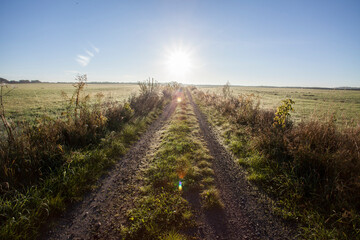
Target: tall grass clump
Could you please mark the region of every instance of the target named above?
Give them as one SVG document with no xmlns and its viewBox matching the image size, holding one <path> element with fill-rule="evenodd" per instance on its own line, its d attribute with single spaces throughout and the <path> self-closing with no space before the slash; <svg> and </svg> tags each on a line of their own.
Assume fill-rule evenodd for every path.
<svg viewBox="0 0 360 240">
<path fill-rule="evenodd" d="M 235 96 L 208 94 L 194 89 L 198 102 L 207 113 L 210 121 L 217 125 L 223 126 L 223 136 L 231 151 L 239 158 L 239 162 L 249 170 L 249 179 L 251 179 L 277 200 L 282 215 L 294 219 L 299 219 L 303 226 L 303 237 L 314 239 L 356 239 L 360 233 L 360 127 L 340 128 L 336 125 L 334 118 L 329 118 L 326 122 L 315 119 L 303 121 L 298 124 L 293 124 L 290 118 L 294 103 L 291 99 L 285 99 L 276 111 L 260 109 L 258 101 L 254 96 Z"/>
<path fill-rule="evenodd" d="M 145 104 L 147 108 L 133 109 L 130 102 L 102 102 L 103 94 L 96 94 L 95 101 L 91 101 L 91 96 L 83 94 L 87 79 L 86 74 L 76 77 L 77 81 L 74 85 L 74 92 L 71 96 L 63 95 L 67 100 L 65 111 L 55 119 L 45 116 L 35 120 L 35 124 L 26 122 L 11 125 L 7 120 L 5 106 L 0 102 L 3 127 L 11 129 L 0 141 L 0 239 L 33 239 L 38 236 L 40 227 L 48 218 L 64 211 L 67 205 L 75 201 L 81 200 L 83 194 L 91 189 L 96 180 L 104 173 L 107 168 L 114 164 L 116 159 L 123 155 L 129 147 L 146 128 L 146 124 L 153 120 L 165 103 L 171 99 L 166 99 L 160 94 L 159 85 L 153 86 L 150 93 L 142 93 L 138 96 L 133 96 L 130 100 L 137 103 L 137 107 Z M 144 95 L 151 97 L 152 101 L 149 103 Z M 7 94 L 2 91 L 1 100 Z"/>
<path fill-rule="evenodd" d="M 148 79 L 146 80 L 138 83 L 140 88 L 140 94 L 138 97 L 134 96 L 130 97 L 129 101 L 131 108 L 135 110 L 136 114 L 136 116 L 142 116 L 151 110 L 154 106 L 156 104 L 160 101 L 162 101 L 159 92 L 160 94 L 160 86 L 158 82 L 157 82 L 153 79 Z"/>
<path fill-rule="evenodd" d="M 0 85 L 0 115 L 2 122 L 3 128 L 5 129 L 7 136 L 7 138 L 10 145 L 12 140 L 14 140 L 13 132 L 13 128 L 12 127 L 7 119 L 4 103 L 4 98 L 11 93 L 12 90 L 14 90 L 14 88 L 9 88 L 9 86 L 7 84 L 3 83 Z"/>
<path fill-rule="evenodd" d="M 73 95 L 68 100 L 68 104 L 65 112 L 61 113 L 66 116 L 66 121 L 59 121 L 60 126 L 62 123 L 62 140 L 65 145 L 72 147 L 82 147 L 91 143 L 95 143 L 103 136 L 106 129 L 106 125 L 107 119 L 104 114 L 101 105 L 102 94 L 96 94 L 97 101 L 94 104 L 90 105 L 90 95 L 84 95 L 83 91 L 86 85 L 87 78 L 86 74 L 76 77 L 77 83 L 74 84 L 75 89 Z M 68 97 L 63 93 L 64 97 Z"/>
</svg>

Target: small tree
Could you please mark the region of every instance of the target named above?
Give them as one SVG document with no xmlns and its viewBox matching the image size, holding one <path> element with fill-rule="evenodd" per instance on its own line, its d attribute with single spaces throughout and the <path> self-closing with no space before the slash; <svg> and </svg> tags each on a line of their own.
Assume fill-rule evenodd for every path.
<svg viewBox="0 0 360 240">
<path fill-rule="evenodd" d="M 284 99 L 286 100 L 282 100 L 282 105 L 280 105 L 277 109 L 277 111 L 274 118 L 274 122 L 273 125 L 276 126 L 281 126 L 283 129 L 286 125 L 286 123 L 288 119 L 291 115 L 290 116 L 290 111 L 294 111 L 293 107 L 292 105 L 296 103 L 291 99 Z"/>
<path fill-rule="evenodd" d="M 76 77 L 77 83 L 76 83 L 73 85 L 76 89 L 73 96 L 73 100 L 75 97 L 75 103 L 74 116 L 76 122 L 78 118 L 77 113 L 80 107 L 80 94 L 84 88 L 86 84 L 87 80 L 87 75 L 85 74 L 83 75 L 79 75 Z"/>
<path fill-rule="evenodd" d="M 142 82 L 138 82 L 138 84 L 140 88 L 140 94 L 145 96 L 155 92 L 155 94 L 157 90 L 158 92 L 159 86 L 159 84 L 154 78 L 148 79 Z"/>
<path fill-rule="evenodd" d="M 227 99 L 228 97 L 229 99 L 231 95 L 230 84 L 228 80 L 227 82 L 223 87 L 222 89 L 223 93 L 223 97 Z"/>
</svg>

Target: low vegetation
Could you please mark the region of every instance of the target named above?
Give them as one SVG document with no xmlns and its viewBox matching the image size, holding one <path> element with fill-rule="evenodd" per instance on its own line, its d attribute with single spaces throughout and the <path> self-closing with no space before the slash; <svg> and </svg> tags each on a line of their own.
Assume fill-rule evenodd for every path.
<svg viewBox="0 0 360 240">
<path fill-rule="evenodd" d="M 171 94 L 174 89 L 172 85 L 160 88 L 160 86 L 153 87 L 153 83 L 149 81 L 142 83 L 143 88 L 138 96 L 132 95 L 127 102 L 102 102 L 102 94 L 97 94 L 92 102 L 90 94 L 83 94 L 86 86 L 86 75 L 78 76 L 74 92 L 70 97 L 65 96 L 68 100 L 61 118 L 54 119 L 45 116 L 36 120 L 36 124 L 24 122 L 17 124 L 6 124 L 7 120 L 3 121 L 4 129 L 9 128 L 12 132 L 0 140 L 0 207 L 0 239 L 33 239 L 38 236 L 40 227 L 51 217 L 63 212 L 70 203 L 81 200 L 84 193 L 95 187 L 96 180 L 125 153 L 130 146 L 146 128 L 149 123 L 156 118 L 162 108 L 170 99 Z"/>
<path fill-rule="evenodd" d="M 4 98 L 4 103 L 7 113 L 8 121 L 14 124 L 24 121 L 31 122 L 33 123 L 36 118 L 40 118 L 44 115 L 56 119 L 60 117 L 59 112 L 66 112 L 66 108 L 69 99 L 65 97 L 63 93 L 68 96 L 73 96 L 74 88 L 72 83 L 37 83 L 11 84 L 5 84 L 10 89 L 15 89 Z M 93 96 L 89 101 L 92 105 L 96 100 L 95 94 L 103 94 L 102 102 L 120 102 L 127 101 L 130 96 L 134 94 L 139 95 L 140 91 L 138 84 L 101 84 L 87 83 L 86 88 L 83 89 L 82 94 Z M 1 125 L 0 130 L 3 130 Z"/>
<path fill-rule="evenodd" d="M 360 127 L 339 127 L 333 117 L 326 120 L 308 119 L 294 124 L 290 119 L 295 102 L 291 99 L 284 100 L 276 111 L 261 109 L 259 101 L 254 95 L 234 95 L 224 86 L 223 94 L 205 93 L 193 87 L 193 91 L 198 103 L 214 127 L 221 131 L 225 143 L 238 159 L 239 163 L 248 170 L 248 178 L 273 197 L 277 204 L 277 212 L 286 218 L 299 220 L 303 229 L 301 237 L 308 239 L 357 239 L 360 233 L 360 149 Z"/>
<path fill-rule="evenodd" d="M 144 172 L 144 184 L 141 195 L 135 203 L 135 208 L 129 211 L 128 216 L 128 226 L 122 229 L 122 234 L 125 239 L 187 239 L 186 235 L 180 234 L 183 230 L 194 225 L 194 216 L 189 204 L 184 198 L 183 193 L 189 191 L 197 191 L 202 202 L 202 206 L 207 209 L 212 208 L 222 207 L 218 192 L 215 188 L 213 179 L 214 173 L 211 168 L 209 152 L 204 146 L 204 142 L 200 141 L 199 128 L 196 119 L 190 105 L 181 91 L 178 95 L 180 102 L 171 121 L 162 134 L 160 145 L 151 160 L 150 167 Z"/>
<path fill-rule="evenodd" d="M 348 90 L 338 89 L 323 89 L 297 88 L 255 87 L 245 87 L 231 86 L 229 89 L 234 96 L 243 95 L 254 95 L 254 97 L 260 100 L 260 107 L 263 109 L 273 110 L 280 106 L 283 99 L 291 99 L 297 103 L 293 106 L 295 111 L 292 114 L 292 120 L 296 123 L 306 120 L 317 119 L 315 120 L 326 121 L 329 115 L 333 115 L 335 122 L 339 127 L 356 126 L 359 124 L 360 118 L 360 93 L 359 89 Z M 203 86 L 198 88 L 203 92 L 214 93 L 219 95 L 223 95 L 223 89 L 221 86 L 217 87 L 209 87 Z"/>
<path fill-rule="evenodd" d="M 204 211 L 215 208 L 222 208 L 223 204 L 216 188 L 210 155 L 201 136 L 198 123 L 187 98 L 175 83 L 162 86 L 152 79 L 139 83 L 138 94 L 132 94 L 125 102 L 106 98 L 101 92 L 91 96 L 87 91 L 87 76 L 78 76 L 72 92 L 63 92 L 61 106 L 49 116 L 44 116 L 27 121 L 12 121 L 9 117 L 7 103 L 9 97 L 13 98 L 17 90 L 1 85 L 0 114 L 2 124 L 0 146 L 0 239 L 34 239 L 39 237 L 39 230 L 52 218 L 65 211 L 69 205 L 82 199 L 84 193 L 95 188 L 97 179 L 119 160 L 147 127 L 160 113 L 165 104 L 174 99 L 174 92 L 178 102 L 175 113 L 163 131 L 156 151 L 150 158 L 148 167 L 142 174 L 141 187 L 133 208 L 127 212 L 127 225 L 119 227 L 119 234 L 125 239 L 189 239 L 184 230 L 195 225 L 193 209 L 186 200 L 187 193 L 195 193 Z M 191 88 L 197 102 L 215 128 L 221 132 L 222 139 L 230 151 L 236 156 L 238 163 L 246 169 L 248 178 L 274 199 L 276 212 L 285 218 L 299 222 L 302 229 L 300 237 L 307 239 L 356 239 L 360 234 L 360 127 L 353 124 L 339 124 L 336 115 L 323 119 L 309 118 L 302 121 L 292 121 L 298 100 L 287 97 L 283 98 L 275 111 L 263 108 L 256 94 L 238 94 L 227 83 L 219 94 L 207 93 Z"/>
</svg>

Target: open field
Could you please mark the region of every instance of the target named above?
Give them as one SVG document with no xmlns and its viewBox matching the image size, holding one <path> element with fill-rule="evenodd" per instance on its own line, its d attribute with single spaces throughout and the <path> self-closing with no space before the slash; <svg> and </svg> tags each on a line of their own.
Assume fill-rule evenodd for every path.
<svg viewBox="0 0 360 240">
<path fill-rule="evenodd" d="M 324 119 L 334 114 L 341 125 L 349 124 L 354 126 L 360 123 L 360 91 L 340 90 L 307 89 L 295 88 L 278 88 L 256 87 L 231 87 L 231 90 L 234 95 L 245 94 L 253 94 L 260 99 L 262 108 L 273 109 L 280 105 L 281 101 L 286 98 L 292 98 L 295 102 L 294 108 L 295 112 L 291 115 L 296 122 L 314 117 Z M 46 114 L 52 117 L 65 110 L 65 99 L 62 95 L 62 91 L 70 97 L 74 90 L 73 84 L 57 84 L 42 83 L 38 84 L 16 84 L 14 90 L 5 99 L 5 106 L 8 116 L 12 121 L 23 120 L 32 120 L 36 117 Z M 104 93 L 104 100 L 111 100 L 122 101 L 128 98 L 131 94 L 140 92 L 137 84 L 88 84 L 85 89 L 85 93 L 91 95 L 94 101 L 96 93 Z M 222 87 L 199 87 L 200 90 L 222 94 Z"/>
<path fill-rule="evenodd" d="M 73 84 L 37 83 L 39 84 L 19 84 L 9 85 L 9 87 L 16 87 L 9 95 L 5 97 L 5 108 L 7 113 L 7 117 L 13 121 L 22 120 L 32 120 L 36 117 L 46 114 L 51 117 L 60 116 L 59 112 L 65 111 L 65 104 L 66 100 L 62 95 L 62 91 L 66 93 L 68 97 L 71 97 L 74 91 Z M 104 93 L 104 100 L 122 101 L 128 98 L 131 94 L 140 92 L 137 84 L 89 84 L 85 87 L 84 94 L 90 94 L 90 95 L 94 101 L 96 93 Z"/>
<path fill-rule="evenodd" d="M 336 90 L 314 89 L 290 88 L 244 87 L 231 87 L 231 90 L 234 95 L 245 94 L 253 94 L 260 98 L 262 108 L 270 109 L 274 109 L 281 104 L 281 100 L 288 98 L 290 98 L 295 101 L 294 107 L 295 111 L 292 115 L 294 120 L 297 122 L 308 119 L 312 117 L 323 119 L 332 115 L 335 114 L 338 122 L 342 125 L 349 123 L 351 125 L 355 125 L 360 124 L 360 91 L 346 90 Z M 214 92 L 218 94 L 222 94 L 222 87 L 200 87 L 198 88 L 204 91 Z"/>
<path fill-rule="evenodd" d="M 70 104 L 63 117 L 65 121 L 55 120 L 62 115 L 53 100 L 48 102 L 55 117 L 42 119 L 35 125 L 18 125 L 24 129 L 8 135 L 0 141 L 0 207 L 0 239 L 67 239 L 71 238 L 94 239 L 242 239 L 352 239 L 360 233 L 359 198 L 359 162 L 360 128 L 340 128 L 332 122 L 308 121 L 291 124 L 286 117 L 287 111 L 265 111 L 256 107 L 257 98 L 238 98 L 204 93 L 195 88 L 182 88 L 177 84 L 159 85 L 150 80 L 141 84 L 137 97 L 113 104 L 91 104 L 91 100 L 83 97 L 90 92 L 111 93 L 116 100 L 122 100 L 120 93 L 126 93 L 125 85 L 88 85 L 86 91 L 78 84 L 80 99 L 78 105 L 73 101 L 62 104 Z M 34 105 L 52 96 L 50 83 Z M 278 90 L 279 101 L 288 96 Z M 135 84 L 128 87 L 127 94 L 136 89 Z M 72 94 L 72 86 L 66 84 L 68 95 Z M 120 86 L 118 92 L 113 92 L 114 86 Z"/>
</svg>

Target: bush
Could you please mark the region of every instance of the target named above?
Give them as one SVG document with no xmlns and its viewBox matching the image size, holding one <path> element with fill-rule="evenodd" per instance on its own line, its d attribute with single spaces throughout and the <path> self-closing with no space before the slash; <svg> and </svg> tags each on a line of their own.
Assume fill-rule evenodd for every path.
<svg viewBox="0 0 360 240">
<path fill-rule="evenodd" d="M 134 114 L 134 110 L 130 107 L 130 104 L 126 102 L 123 105 L 115 102 L 113 103 L 108 103 L 105 107 L 105 114 L 104 114 L 107 120 L 107 128 L 110 130 L 118 130 L 127 122 L 132 118 Z"/>
<path fill-rule="evenodd" d="M 302 123 L 291 131 L 286 138 L 286 146 L 292 161 L 292 165 L 296 176 L 306 182 L 306 187 L 305 196 L 311 195 L 311 197 L 322 196 L 322 198 L 316 199 L 324 204 L 327 202 L 337 202 L 340 206 L 344 207 L 355 204 L 355 207 L 360 210 L 360 153 L 358 147 L 360 143 L 360 129 L 350 129 L 340 132 L 333 121 L 322 123 L 318 121 L 310 121 L 312 122 Z"/>
<path fill-rule="evenodd" d="M 4 182 L 8 183 L 10 189 L 31 185 L 37 182 L 39 179 L 44 177 L 64 163 L 64 152 L 62 146 L 58 143 L 60 130 L 58 124 L 52 122 L 47 120 L 39 121 L 38 126 L 32 126 L 28 124 L 23 125 L 23 130 L 14 135 L 14 139 L 10 144 L 7 142 L 0 142 L 0 162 L 1 166 L 0 175 L 0 182 Z"/>
</svg>

